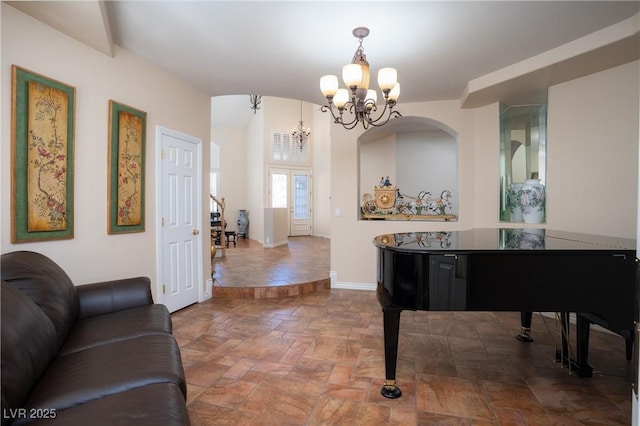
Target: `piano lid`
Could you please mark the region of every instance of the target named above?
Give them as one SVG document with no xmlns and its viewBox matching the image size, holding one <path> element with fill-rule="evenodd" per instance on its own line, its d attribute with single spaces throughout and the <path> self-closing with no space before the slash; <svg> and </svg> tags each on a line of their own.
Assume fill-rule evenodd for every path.
<svg viewBox="0 0 640 426">
<path fill-rule="evenodd" d="M 385 249 L 406 252 L 479 251 L 528 250 L 547 251 L 562 250 L 567 251 L 576 250 L 580 251 L 589 250 L 636 250 L 636 241 L 632 239 L 578 233 L 545 229 L 523 228 L 479 228 L 459 231 L 432 231 L 385 234 L 375 237 L 373 242 L 376 247 Z"/>
</svg>

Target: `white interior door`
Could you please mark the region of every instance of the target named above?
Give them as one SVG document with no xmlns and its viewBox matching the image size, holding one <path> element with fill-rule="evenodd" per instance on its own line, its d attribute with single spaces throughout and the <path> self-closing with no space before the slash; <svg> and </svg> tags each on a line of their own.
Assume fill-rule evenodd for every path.
<svg viewBox="0 0 640 426">
<path fill-rule="evenodd" d="M 162 128 L 158 128 L 160 152 L 160 175 L 158 193 L 161 215 L 160 221 L 159 292 L 162 296 L 162 301 L 171 313 L 198 301 L 200 296 L 198 283 L 202 266 L 202 235 L 200 228 L 201 223 L 200 216 L 202 202 L 200 198 L 201 140 Z"/>
</svg>

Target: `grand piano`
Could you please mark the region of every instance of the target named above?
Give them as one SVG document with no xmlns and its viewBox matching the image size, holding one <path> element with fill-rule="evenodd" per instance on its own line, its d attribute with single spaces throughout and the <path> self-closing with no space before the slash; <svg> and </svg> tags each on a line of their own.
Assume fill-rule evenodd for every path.
<svg viewBox="0 0 640 426">
<path fill-rule="evenodd" d="M 377 297 L 383 311 L 386 379 L 380 393 L 387 398 L 398 398 L 401 392 L 395 381 L 400 315 L 403 310 L 446 311 L 503 311 L 560 312 L 565 327 L 569 312 L 576 313 L 576 359 L 566 359 L 579 376 L 589 377 L 593 373 L 587 359 L 590 323 L 596 323 L 626 338 L 629 360 L 637 315 L 636 274 L 636 240 L 542 229 L 487 228 L 445 232 L 418 232 L 387 234 L 375 237 L 373 242 L 377 249 Z"/>
</svg>

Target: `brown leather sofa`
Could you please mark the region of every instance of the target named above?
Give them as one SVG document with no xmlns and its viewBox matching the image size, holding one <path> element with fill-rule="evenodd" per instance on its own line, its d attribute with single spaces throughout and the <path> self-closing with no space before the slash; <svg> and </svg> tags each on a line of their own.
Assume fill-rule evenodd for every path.
<svg viewBox="0 0 640 426">
<path fill-rule="evenodd" d="M 126 425 L 190 425 L 186 404 L 186 383 L 179 348 L 172 334 L 171 319 L 165 305 L 153 304 L 149 278 L 141 277 L 75 286 L 67 274 L 55 263 L 44 255 L 26 250 L 2 254 L 0 259 L 1 291 L 1 383 L 2 425 Z"/>
</svg>

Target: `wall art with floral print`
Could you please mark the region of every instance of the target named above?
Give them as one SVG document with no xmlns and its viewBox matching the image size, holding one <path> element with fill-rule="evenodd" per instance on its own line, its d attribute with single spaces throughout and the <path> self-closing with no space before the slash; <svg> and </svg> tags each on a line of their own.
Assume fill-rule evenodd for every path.
<svg viewBox="0 0 640 426">
<path fill-rule="evenodd" d="M 146 131 L 146 113 L 114 101 L 109 100 L 109 155 L 108 178 L 108 234 L 140 232 L 145 231 L 145 153 Z"/>
<path fill-rule="evenodd" d="M 11 219 L 12 223 L 11 241 L 15 243 L 73 238 L 74 226 L 74 157 L 74 130 L 75 88 L 25 69 L 13 64 L 12 69 L 12 173 Z"/>
</svg>

